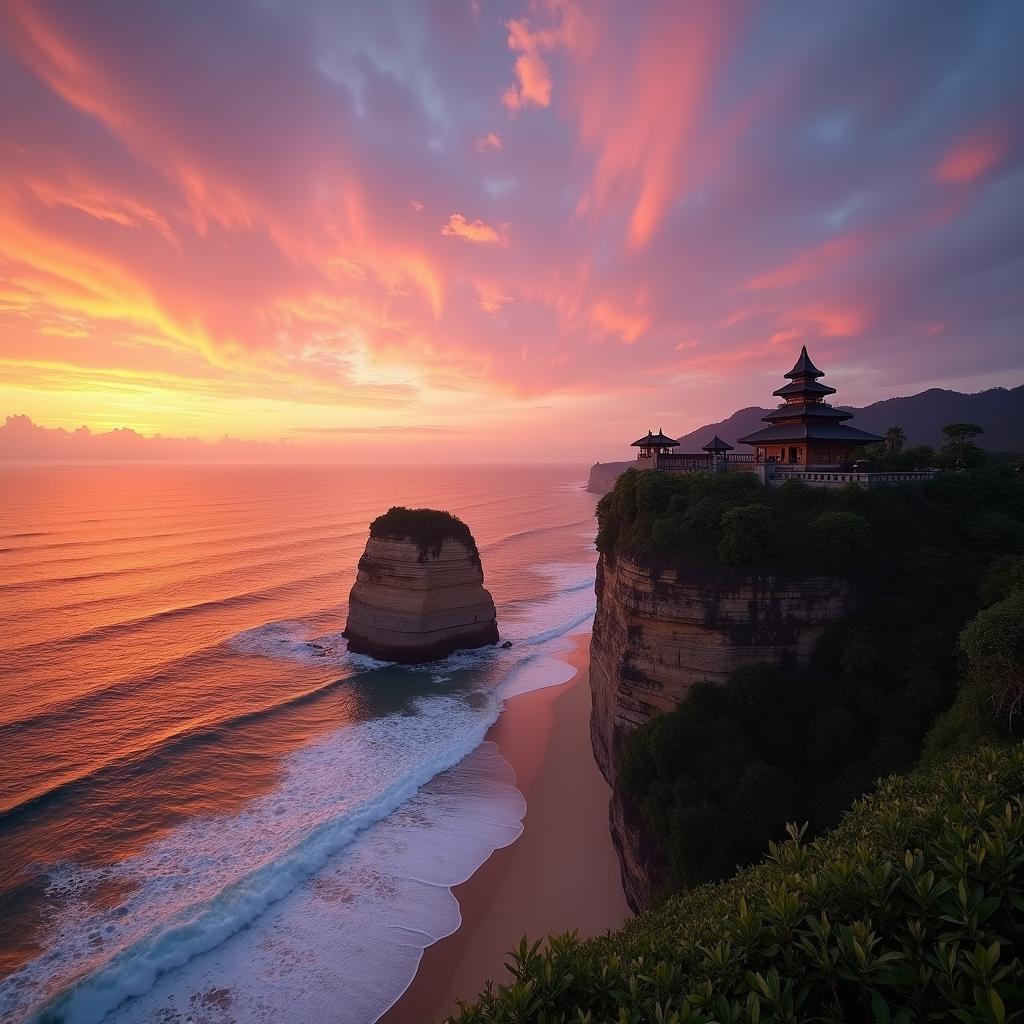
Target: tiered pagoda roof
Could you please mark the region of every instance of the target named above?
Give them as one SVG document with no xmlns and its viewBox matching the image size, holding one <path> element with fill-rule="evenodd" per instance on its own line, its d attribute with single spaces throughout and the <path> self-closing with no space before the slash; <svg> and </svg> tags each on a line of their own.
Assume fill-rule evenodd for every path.
<svg viewBox="0 0 1024 1024">
<path fill-rule="evenodd" d="M 739 439 L 741 443 L 752 445 L 781 444 L 804 441 L 845 442 L 853 446 L 881 442 L 883 438 L 847 425 L 843 421 L 852 418 L 852 414 L 836 408 L 824 401 L 825 396 L 834 394 L 835 390 L 817 380 L 825 374 L 814 365 L 804 345 L 792 370 L 784 375 L 790 382 L 772 393 L 785 402 L 762 418 L 769 426 Z"/>
</svg>

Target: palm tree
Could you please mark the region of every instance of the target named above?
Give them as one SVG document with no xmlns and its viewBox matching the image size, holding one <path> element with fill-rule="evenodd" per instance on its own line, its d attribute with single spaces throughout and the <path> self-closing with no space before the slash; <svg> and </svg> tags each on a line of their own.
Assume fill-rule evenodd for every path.
<svg viewBox="0 0 1024 1024">
<path fill-rule="evenodd" d="M 903 449 L 906 439 L 905 433 L 901 427 L 897 426 L 892 426 L 886 432 L 885 437 L 885 441 L 887 452 L 894 454 L 899 454 Z"/>
<path fill-rule="evenodd" d="M 956 444 L 958 448 L 957 465 L 962 467 L 968 444 L 975 437 L 984 433 L 983 427 L 974 423 L 955 423 L 944 426 L 942 430 L 950 444 Z"/>
</svg>

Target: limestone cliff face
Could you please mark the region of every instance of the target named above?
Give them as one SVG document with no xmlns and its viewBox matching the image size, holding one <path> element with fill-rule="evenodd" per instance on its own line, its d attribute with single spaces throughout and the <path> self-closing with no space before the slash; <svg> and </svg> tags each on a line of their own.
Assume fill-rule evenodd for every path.
<svg viewBox="0 0 1024 1024">
<path fill-rule="evenodd" d="M 429 551 L 412 538 L 370 537 L 358 567 L 358 576 L 350 594 L 348 618 L 345 631 L 351 651 L 402 663 L 416 663 L 444 657 L 456 650 L 474 648 L 498 642 L 495 607 L 490 593 L 483 587 L 483 573 L 478 555 L 458 540 L 447 539 Z"/>
<path fill-rule="evenodd" d="M 588 482 L 586 490 L 591 493 L 603 495 L 612 490 L 619 476 L 627 470 L 635 465 L 635 460 L 627 462 L 599 463 L 592 466 L 589 473 Z"/>
<path fill-rule="evenodd" d="M 644 837 L 642 823 L 616 786 L 618 756 L 626 734 L 656 715 L 672 710 L 700 680 L 722 682 L 738 666 L 761 661 L 796 664 L 806 663 L 825 628 L 850 614 L 852 594 L 845 581 L 823 577 L 785 579 L 770 575 L 757 575 L 723 566 L 697 566 L 659 571 L 622 557 L 611 560 L 602 555 L 597 570 L 597 610 L 591 642 L 592 738 L 596 761 L 613 788 L 611 819 L 613 838 L 619 850 L 626 893 L 634 910 L 646 904 L 658 887 L 660 870 L 654 846 Z"/>
</svg>

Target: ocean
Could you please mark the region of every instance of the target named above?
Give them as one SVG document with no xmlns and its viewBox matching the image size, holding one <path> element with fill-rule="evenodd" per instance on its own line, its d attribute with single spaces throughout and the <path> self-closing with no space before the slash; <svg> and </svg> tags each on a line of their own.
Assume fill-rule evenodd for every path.
<svg viewBox="0 0 1024 1024">
<path fill-rule="evenodd" d="M 571 672 L 557 656 L 594 615 L 594 497 L 583 491 L 583 467 L 311 466 L 0 466 L 0 1021 L 135 1022 L 375 1021 L 409 985 L 424 948 L 457 928 L 460 911 L 450 889 L 521 832 L 525 805 L 509 765 L 485 735 L 507 699 L 526 690 L 565 682 Z M 466 519 L 477 541 L 502 636 L 513 645 L 465 652 L 423 667 L 399 667 L 348 653 L 343 637 L 347 598 L 372 518 L 396 504 L 444 508 Z"/>
</svg>

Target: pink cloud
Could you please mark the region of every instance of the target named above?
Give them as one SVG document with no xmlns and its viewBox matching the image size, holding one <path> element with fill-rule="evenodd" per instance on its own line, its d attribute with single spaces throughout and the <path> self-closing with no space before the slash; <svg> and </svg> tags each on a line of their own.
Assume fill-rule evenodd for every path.
<svg viewBox="0 0 1024 1024">
<path fill-rule="evenodd" d="M 507 304 L 514 301 L 514 297 L 504 293 L 496 287 L 486 284 L 477 284 L 477 304 L 479 308 L 493 316 L 497 314 Z"/>
<path fill-rule="evenodd" d="M 783 317 L 787 322 L 812 328 L 825 337 L 841 337 L 861 335 L 867 325 L 869 318 L 867 309 L 841 305 L 825 302 L 820 302 L 790 311 Z M 799 332 L 789 331 L 787 340 L 795 340 L 799 336 Z"/>
<path fill-rule="evenodd" d="M 547 107 L 551 104 L 552 81 L 550 68 L 545 53 L 561 48 L 580 49 L 586 39 L 587 26 L 583 7 L 574 0 L 548 0 L 543 11 L 552 21 L 542 27 L 535 26 L 528 18 L 512 19 L 507 24 L 508 33 L 507 44 L 511 51 L 518 54 L 513 67 L 516 82 L 504 91 L 501 102 L 510 110 L 516 111 L 526 107 Z"/>
<path fill-rule="evenodd" d="M 490 131 L 478 138 L 475 144 L 475 149 L 479 152 L 490 150 L 500 151 L 504 149 L 504 144 L 500 135 L 494 131 Z"/>
<path fill-rule="evenodd" d="M 935 178 L 940 184 L 957 185 L 965 185 L 973 183 L 994 168 L 1006 154 L 1009 148 L 1008 139 L 990 130 L 986 130 L 971 135 L 954 144 L 942 157 L 935 169 Z"/>
<path fill-rule="evenodd" d="M 798 254 L 779 266 L 759 273 L 743 286 L 746 290 L 754 290 L 786 288 L 820 276 L 835 268 L 839 264 L 862 251 L 865 246 L 865 240 L 848 236 L 840 236 Z"/>
</svg>

